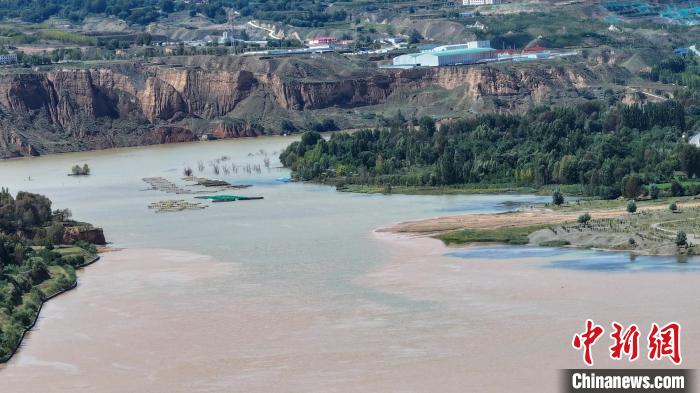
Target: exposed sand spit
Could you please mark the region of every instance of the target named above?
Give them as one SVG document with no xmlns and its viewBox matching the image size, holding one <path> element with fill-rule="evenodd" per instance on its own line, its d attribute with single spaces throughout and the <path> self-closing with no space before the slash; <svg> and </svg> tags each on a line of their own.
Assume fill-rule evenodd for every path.
<svg viewBox="0 0 700 393">
<path fill-rule="evenodd" d="M 542 208 L 537 208 L 505 213 L 483 214 L 474 214 L 455 216 L 449 216 L 403 222 L 387 228 L 380 229 L 381 232 L 424 234 L 430 234 L 466 228 L 471 229 L 493 229 L 505 227 L 518 227 L 545 224 L 560 224 L 566 222 L 574 222 L 585 210 L 554 210 Z M 593 219 L 610 218 L 626 214 L 625 209 L 605 209 L 588 211 Z M 638 211 L 665 209 L 669 208 L 665 204 L 639 207 Z M 679 204 L 680 208 L 700 206 L 700 201 L 692 201 Z"/>
</svg>

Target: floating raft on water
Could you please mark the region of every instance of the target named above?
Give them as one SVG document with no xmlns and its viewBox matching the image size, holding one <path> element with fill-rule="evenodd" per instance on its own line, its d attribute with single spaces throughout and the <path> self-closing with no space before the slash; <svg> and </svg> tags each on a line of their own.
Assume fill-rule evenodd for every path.
<svg viewBox="0 0 700 393">
<path fill-rule="evenodd" d="M 231 202 L 241 200 L 239 201 L 252 200 L 258 200 L 265 199 L 261 196 L 257 196 L 249 197 L 245 196 L 229 195 L 216 195 L 212 196 L 198 196 L 194 198 L 201 199 L 208 199 L 214 202 Z"/>
<path fill-rule="evenodd" d="M 188 202 L 184 200 L 163 200 L 157 202 L 151 203 L 148 207 L 150 209 L 154 209 L 158 212 L 174 212 L 186 210 L 195 210 L 204 209 L 208 207 L 202 203 L 196 202 Z"/>
<path fill-rule="evenodd" d="M 183 188 L 172 182 L 162 177 L 150 177 L 141 179 L 150 185 L 152 190 L 162 191 L 167 193 L 182 194 L 203 194 L 212 192 L 212 190 L 195 190 Z M 217 187 L 219 188 L 213 191 L 221 191 L 232 188 L 245 188 L 251 186 L 235 186 L 223 181 L 216 180 L 211 183 L 207 183 L 207 188 L 213 187 Z M 192 181 L 196 181 L 186 177 L 185 180 Z M 198 183 L 197 185 L 202 185 Z"/>
<path fill-rule="evenodd" d="M 184 177 L 183 180 L 195 182 L 195 185 L 203 186 L 208 188 L 213 187 L 220 187 L 234 189 L 242 189 L 251 187 L 253 185 L 240 185 L 232 184 L 226 181 L 217 179 L 212 179 L 201 177 L 190 176 L 188 177 Z"/>
<path fill-rule="evenodd" d="M 166 179 L 161 177 L 150 177 L 148 178 L 143 178 L 142 180 L 151 186 L 151 189 L 161 191 L 168 193 L 181 194 L 192 194 L 193 191 L 185 189 Z"/>
</svg>

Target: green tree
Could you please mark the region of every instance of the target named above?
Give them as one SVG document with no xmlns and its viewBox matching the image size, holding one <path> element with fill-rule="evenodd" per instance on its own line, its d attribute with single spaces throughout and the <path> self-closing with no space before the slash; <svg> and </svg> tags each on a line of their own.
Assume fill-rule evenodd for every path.
<svg viewBox="0 0 700 393">
<path fill-rule="evenodd" d="M 63 243 L 64 227 L 62 223 L 56 222 L 49 227 L 46 231 L 46 240 L 52 244 L 59 244 Z"/>
<path fill-rule="evenodd" d="M 70 220 L 72 216 L 72 211 L 69 209 L 57 209 L 52 213 L 54 217 L 54 221 L 62 222 L 65 221 Z"/>
<path fill-rule="evenodd" d="M 680 145 L 678 153 L 678 159 L 681 165 L 681 169 L 687 173 L 688 177 L 691 177 L 700 175 L 700 148 L 697 147 L 691 144 L 683 143 L 685 144 Z"/>
<path fill-rule="evenodd" d="M 688 245 L 687 240 L 687 236 L 685 232 L 681 230 L 677 232 L 675 239 L 675 244 L 679 247 L 684 247 Z"/>
<path fill-rule="evenodd" d="M 629 198 L 638 197 L 643 191 L 643 179 L 670 182 L 674 173 L 682 169 L 677 154 L 679 134 L 684 131 L 677 128 L 679 109 L 674 105 L 649 104 L 639 107 L 608 107 L 598 101 L 575 107 L 536 107 L 524 114 L 486 114 L 466 119 L 443 122 L 438 131 L 429 117 L 415 117 L 408 122 L 398 110 L 382 120 L 382 125 L 374 130 L 364 130 L 348 135 L 333 134 L 319 149 L 312 149 L 309 142 L 294 142 L 280 154 L 281 163 L 291 168 L 293 177 L 314 179 L 314 175 L 335 176 L 337 168 L 344 168 L 343 182 L 376 185 L 388 184 L 406 186 L 446 185 L 470 183 L 508 183 L 526 186 L 545 186 L 551 184 L 580 184 L 585 195 L 614 199 L 623 194 Z"/>
<path fill-rule="evenodd" d="M 15 216 L 21 228 L 26 228 L 45 225 L 51 218 L 52 213 L 51 206 L 51 201 L 43 195 L 35 194 L 24 192 L 19 192 L 15 199 Z"/>
<path fill-rule="evenodd" d="M 685 189 L 681 183 L 678 180 L 674 179 L 671 184 L 671 195 L 675 197 L 682 196 L 685 194 Z"/>
<path fill-rule="evenodd" d="M 287 119 L 285 119 L 281 121 L 280 126 L 281 130 L 285 132 L 286 133 L 290 133 L 294 132 L 298 129 L 297 128 L 294 124 L 294 123 Z"/>
<path fill-rule="evenodd" d="M 678 209 L 677 203 L 676 202 L 672 202 L 669 206 L 669 210 L 673 212 L 677 211 Z"/>
<path fill-rule="evenodd" d="M 82 166 L 78 165 L 74 165 L 71 169 L 71 174 L 75 176 L 85 176 L 90 174 L 90 169 L 87 163 Z"/>
<path fill-rule="evenodd" d="M 580 215 L 577 220 L 580 224 L 586 225 L 590 222 L 591 218 L 590 214 L 589 213 L 585 213 L 581 215 Z"/>
<path fill-rule="evenodd" d="M 164 0 L 161 4 L 161 10 L 165 13 L 171 13 L 174 11 L 175 7 L 175 5 L 173 1 L 171 0 Z"/>
<path fill-rule="evenodd" d="M 21 265 L 26 257 L 27 249 L 25 246 L 20 243 L 17 243 L 14 248 L 14 261 L 16 265 Z"/>
<path fill-rule="evenodd" d="M 136 36 L 135 43 L 136 45 L 149 46 L 152 42 L 152 37 L 150 33 L 143 33 Z"/>
<path fill-rule="evenodd" d="M 303 133 L 301 139 L 301 144 L 304 146 L 308 147 L 316 145 L 317 142 L 322 139 L 322 137 L 320 133 L 312 131 L 311 131 Z"/>
<path fill-rule="evenodd" d="M 417 30 L 413 29 L 408 32 L 408 40 L 409 44 L 416 44 L 420 42 L 423 38 L 423 37 Z"/>
<path fill-rule="evenodd" d="M 635 213 L 637 210 L 637 206 L 635 201 L 634 200 L 630 200 L 627 205 L 627 212 L 631 213 Z"/>
<path fill-rule="evenodd" d="M 3 187 L 0 191 L 0 232 L 5 232 L 9 233 L 13 232 L 16 228 L 15 201 L 8 189 Z"/>
<path fill-rule="evenodd" d="M 651 184 L 649 188 L 649 194 L 652 199 L 658 199 L 660 192 L 660 191 L 657 185 L 655 184 Z"/>
<path fill-rule="evenodd" d="M 420 118 L 419 123 L 419 127 L 420 131 L 428 137 L 432 137 L 434 134 L 436 130 L 435 122 L 434 119 L 428 116 L 424 116 Z"/>
<path fill-rule="evenodd" d="M 636 198 L 642 193 L 643 187 L 642 181 L 639 176 L 632 174 L 624 177 L 622 181 L 622 195 L 626 198 L 630 199 Z"/>
<path fill-rule="evenodd" d="M 29 274 L 33 285 L 37 285 L 41 283 L 50 277 L 49 271 L 46 262 L 42 259 L 32 259 L 30 266 L 30 270 Z"/>
<path fill-rule="evenodd" d="M 564 197 L 560 190 L 558 189 L 557 189 L 553 192 L 552 197 L 552 203 L 557 206 L 558 206 L 562 205 L 565 201 Z"/>
<path fill-rule="evenodd" d="M 454 184 L 456 177 L 456 171 L 454 165 L 454 159 L 453 161 L 454 153 L 449 150 L 439 158 L 436 167 L 437 171 L 438 182 L 441 184 Z"/>
<path fill-rule="evenodd" d="M 575 155 L 564 155 L 559 162 L 556 176 L 559 182 L 563 184 L 569 184 L 574 183 L 578 181 L 578 162 Z"/>
</svg>

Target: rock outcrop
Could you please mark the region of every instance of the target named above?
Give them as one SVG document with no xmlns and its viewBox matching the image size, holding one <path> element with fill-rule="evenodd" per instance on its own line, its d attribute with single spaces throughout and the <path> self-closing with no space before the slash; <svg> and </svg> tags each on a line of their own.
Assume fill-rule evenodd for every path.
<svg viewBox="0 0 700 393">
<path fill-rule="evenodd" d="M 263 135 L 263 130 L 249 123 L 245 123 L 237 122 L 233 123 L 229 122 L 218 122 L 214 124 L 211 132 L 212 136 L 218 139 L 225 139 L 243 137 L 251 137 Z"/>
<path fill-rule="evenodd" d="M 272 75 L 265 79 L 269 85 L 277 103 L 282 107 L 289 110 L 309 110 L 320 109 L 335 106 L 348 108 L 380 104 L 384 103 L 396 87 L 396 75 L 389 75 L 380 74 L 376 75 L 369 75 L 364 78 L 345 79 L 330 81 L 285 80 L 276 75 Z"/>
<path fill-rule="evenodd" d="M 72 244 L 77 241 L 84 241 L 92 244 L 101 245 L 106 245 L 106 240 L 102 228 L 95 227 L 88 225 L 82 225 L 80 226 L 69 226 L 64 228 L 63 243 L 66 244 Z"/>
<path fill-rule="evenodd" d="M 177 143 L 194 141 L 198 139 L 193 132 L 186 128 L 174 126 L 159 126 L 154 129 L 149 137 L 152 144 L 156 144 Z"/>
<path fill-rule="evenodd" d="M 591 72 L 582 72 L 559 66 L 551 66 L 534 68 L 530 67 L 478 66 L 480 67 L 448 67 L 425 69 L 414 69 L 402 71 L 399 75 L 399 81 L 408 86 L 417 85 L 424 89 L 435 85 L 450 90 L 461 89 L 466 97 L 475 100 L 488 96 L 496 96 L 505 97 L 518 95 L 523 96 L 533 96 L 536 102 L 540 101 L 545 92 L 555 89 L 578 89 L 587 87 L 597 79 Z"/>
</svg>

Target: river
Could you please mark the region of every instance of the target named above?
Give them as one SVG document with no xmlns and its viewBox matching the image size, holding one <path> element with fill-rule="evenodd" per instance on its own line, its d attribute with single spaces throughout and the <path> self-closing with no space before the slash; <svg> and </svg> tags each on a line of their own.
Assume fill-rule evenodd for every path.
<svg viewBox="0 0 700 393">
<path fill-rule="evenodd" d="M 519 195 L 462 195 L 428 196 L 342 194 L 327 186 L 285 182 L 290 172 L 279 167 L 277 154 L 294 139 L 287 137 L 260 138 L 109 150 L 0 162 L 0 186 L 48 195 L 57 207 L 72 209 L 74 218 L 101 226 L 115 251 L 103 254 L 101 261 L 79 273 L 79 287 L 47 303 L 34 330 L 27 337 L 17 355 L 0 370 L 1 392 L 318 392 L 556 391 L 558 368 L 581 367 L 581 354 L 571 349 L 571 336 L 583 328 L 586 318 L 646 325 L 655 320 L 683 322 L 686 364 L 697 365 L 699 317 L 688 312 L 697 306 L 699 275 L 680 269 L 620 269 L 613 273 L 553 266 L 562 258 L 557 252 L 535 256 L 493 248 L 460 256 L 433 239 L 413 239 L 373 232 L 376 228 L 400 221 L 445 215 L 506 211 L 516 205 L 543 201 L 542 197 Z M 163 199 L 192 199 L 192 195 L 172 195 L 146 189 L 143 177 L 160 176 L 179 183 L 186 165 L 199 174 L 254 186 L 235 194 L 264 196 L 265 200 L 213 204 L 204 210 L 156 214 L 147 204 Z M 210 162 L 218 159 L 221 165 L 261 165 L 261 173 L 214 174 Z M 71 165 L 88 163 L 93 171 L 90 177 L 66 177 Z M 620 365 L 606 358 L 602 344 L 598 356 L 602 365 Z M 614 261 L 630 262 L 625 254 L 613 254 Z M 636 366 L 668 366 L 638 362 Z M 206 166 L 202 173 L 197 168 L 199 160 Z"/>
</svg>

